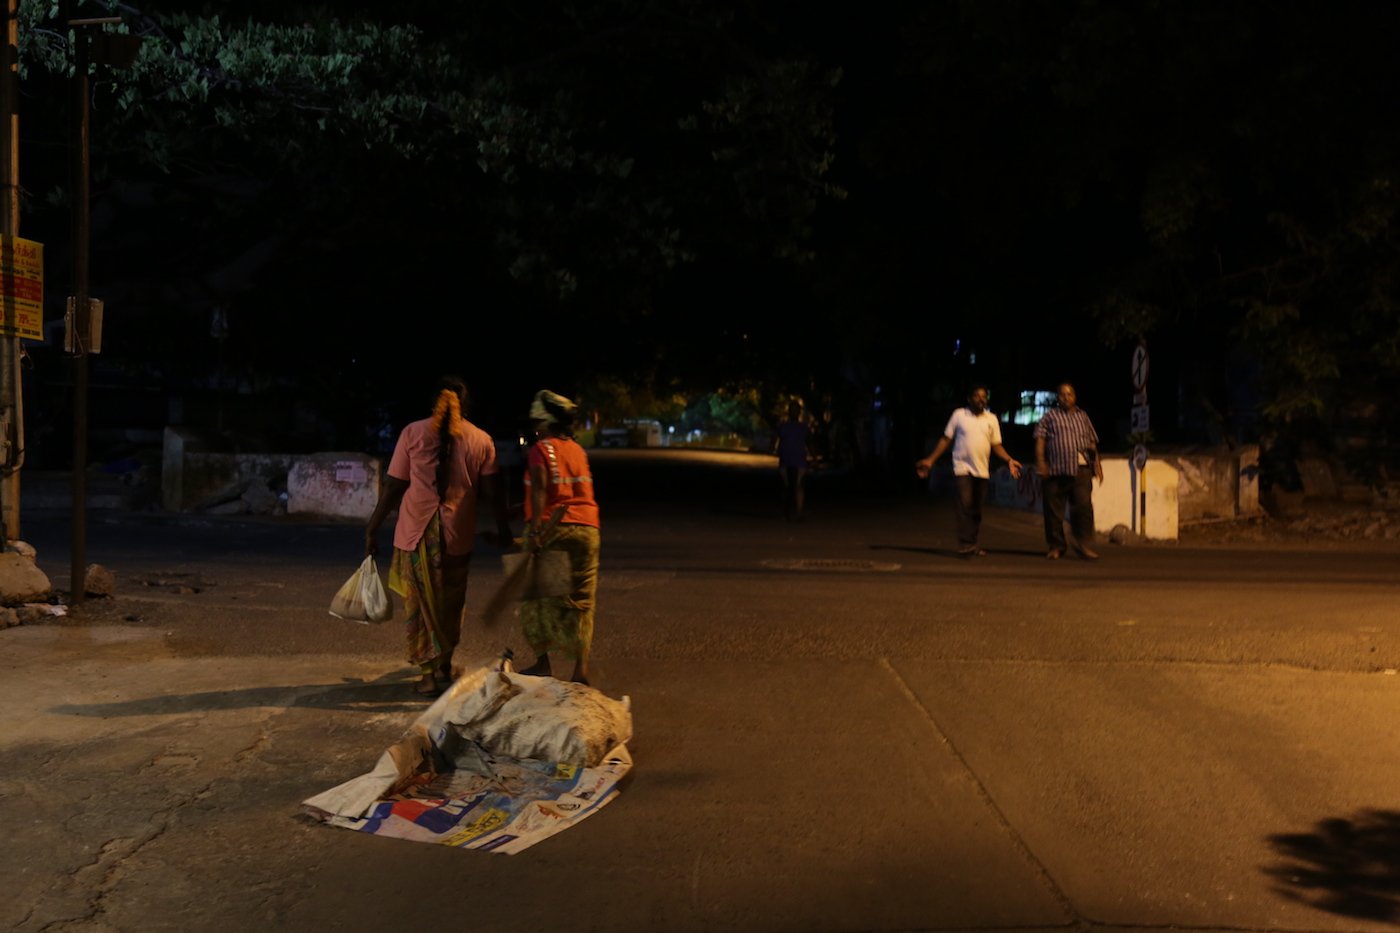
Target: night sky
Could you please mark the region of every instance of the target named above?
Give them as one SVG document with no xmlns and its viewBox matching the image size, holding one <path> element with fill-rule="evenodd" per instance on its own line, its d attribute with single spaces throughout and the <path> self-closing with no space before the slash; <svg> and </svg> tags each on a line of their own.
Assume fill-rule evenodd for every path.
<svg viewBox="0 0 1400 933">
<path fill-rule="evenodd" d="M 1018 391 L 1074 380 L 1109 449 L 1125 446 L 1131 348 L 1144 336 L 1152 351 L 1153 438 L 1164 445 L 1253 439 L 1279 427 L 1313 438 L 1331 435 L 1358 400 L 1382 398 L 1400 370 L 1400 316 L 1395 313 L 1397 134 L 1390 6 L 1352 3 L 1074 2 L 865 4 L 826 12 L 801 4 L 474 4 L 448 12 L 430 4 L 220 4 L 230 36 L 248 22 L 299 24 L 415 23 L 424 29 L 416 56 L 363 55 L 352 88 L 319 100 L 295 81 L 219 85 L 207 101 L 175 99 L 171 72 L 98 75 L 93 95 L 93 294 L 108 300 L 108 331 L 96 378 L 110 389 L 94 411 L 95 428 L 163 422 L 176 395 L 187 418 L 209 417 L 212 373 L 224 374 L 223 417 L 290 442 L 307 424 L 269 424 L 267 399 L 304 398 L 348 444 L 376 405 L 412 417 L 436 374 L 459 371 L 474 385 L 482 423 L 509 432 L 535 387 L 582 394 L 603 377 L 666 393 L 760 385 L 765 399 L 791 391 L 857 420 L 879 391 L 910 459 L 974 381 L 988 384 L 999 412 Z M 70 215 L 55 189 L 67 186 L 71 113 L 65 82 L 32 67 L 21 88 L 23 235 L 46 243 L 50 318 L 69 287 Z M 31 345 L 25 396 L 40 420 L 63 421 L 68 366 L 52 346 Z M 370 141 L 345 102 L 395 92 L 430 102 L 420 117 L 397 120 L 393 142 Z M 150 3 L 127 21 L 159 44 L 189 28 Z M 437 109 L 453 92 L 481 102 L 486 118 L 451 132 Z M 1389 398 L 1350 426 L 1384 447 L 1396 415 Z M 1280 395 L 1292 384 L 1312 392 L 1311 409 Z M 228 316 L 225 338 L 210 331 L 215 306 Z M 141 92 L 119 103 L 122 80 Z"/>
</svg>

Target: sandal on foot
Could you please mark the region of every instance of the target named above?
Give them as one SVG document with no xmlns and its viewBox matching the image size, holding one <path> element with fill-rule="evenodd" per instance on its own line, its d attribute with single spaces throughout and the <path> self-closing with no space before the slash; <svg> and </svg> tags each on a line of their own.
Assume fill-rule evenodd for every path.
<svg viewBox="0 0 1400 933">
<path fill-rule="evenodd" d="M 1057 560 L 1061 558 L 1063 554 L 1063 550 L 1059 549 L 1053 549 L 1046 553 L 1046 558 L 1050 560 Z"/>
<path fill-rule="evenodd" d="M 537 676 L 552 677 L 552 667 L 547 659 L 542 662 L 538 661 L 526 668 L 519 670 L 517 673 L 529 676 Z"/>
<path fill-rule="evenodd" d="M 413 689 L 417 694 L 427 697 L 438 697 L 443 691 L 436 678 L 432 673 L 424 673 L 415 684 Z"/>
</svg>

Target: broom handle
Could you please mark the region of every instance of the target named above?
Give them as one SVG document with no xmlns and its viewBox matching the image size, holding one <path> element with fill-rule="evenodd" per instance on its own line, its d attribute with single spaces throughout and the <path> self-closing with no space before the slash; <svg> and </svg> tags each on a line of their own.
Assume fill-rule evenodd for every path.
<svg viewBox="0 0 1400 933">
<path fill-rule="evenodd" d="M 558 526 L 568 507 L 564 504 L 558 504 L 534 537 L 534 550 L 539 550 L 545 542 L 545 538 Z"/>
<path fill-rule="evenodd" d="M 523 585 L 525 578 L 532 573 L 536 561 L 533 549 L 521 561 L 517 568 L 503 582 L 496 592 L 487 602 L 482 613 L 482 622 L 485 627 L 491 627 L 508 604 L 516 599 Z M 555 508 L 537 536 L 535 541 L 540 541 L 557 526 L 567 510 L 566 506 L 561 504 Z"/>
</svg>

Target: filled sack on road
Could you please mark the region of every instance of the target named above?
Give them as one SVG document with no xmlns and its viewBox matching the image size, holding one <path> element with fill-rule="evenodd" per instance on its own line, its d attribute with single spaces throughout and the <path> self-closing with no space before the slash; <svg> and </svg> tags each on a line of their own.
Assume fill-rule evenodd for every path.
<svg viewBox="0 0 1400 933">
<path fill-rule="evenodd" d="M 630 705 L 581 684 L 499 670 L 484 678 L 477 690 L 457 693 L 443 711 L 450 732 L 497 755 L 595 768 L 612 749 L 629 741 L 633 735 Z"/>
<path fill-rule="evenodd" d="M 504 854 L 515 854 L 581 821 L 615 799 L 632 762 L 625 743 L 632 735 L 630 699 L 612 699 L 592 687 L 514 673 L 504 661 L 468 670 L 411 725 L 398 742 L 383 752 L 373 770 L 302 802 L 303 811 L 314 818 L 341 827 L 377 835 Z"/>
</svg>

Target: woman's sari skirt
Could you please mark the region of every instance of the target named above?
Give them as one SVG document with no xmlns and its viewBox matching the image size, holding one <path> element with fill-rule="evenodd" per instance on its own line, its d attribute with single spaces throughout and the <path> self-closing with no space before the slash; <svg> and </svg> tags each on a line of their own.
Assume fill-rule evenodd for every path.
<svg viewBox="0 0 1400 933">
<path fill-rule="evenodd" d="M 524 638 L 537 655 L 553 652 L 575 661 L 587 661 L 593 636 L 600 549 L 600 535 L 598 527 L 564 524 L 559 526 L 545 548 L 567 552 L 572 566 L 570 595 L 524 600 L 519 607 Z"/>
<path fill-rule="evenodd" d="M 406 616 L 408 658 L 424 672 L 450 673 L 452 653 L 459 642 L 465 605 L 471 555 L 448 555 L 443 547 L 440 515 L 434 514 L 416 548 L 411 551 L 395 548 L 389 570 L 388 587 L 403 598 Z"/>
</svg>

